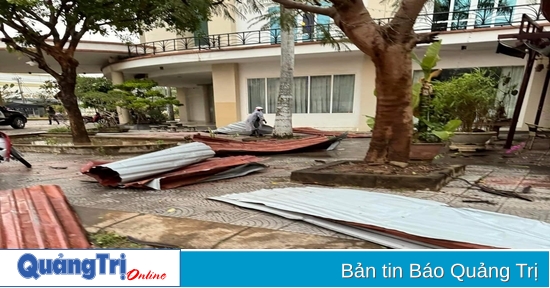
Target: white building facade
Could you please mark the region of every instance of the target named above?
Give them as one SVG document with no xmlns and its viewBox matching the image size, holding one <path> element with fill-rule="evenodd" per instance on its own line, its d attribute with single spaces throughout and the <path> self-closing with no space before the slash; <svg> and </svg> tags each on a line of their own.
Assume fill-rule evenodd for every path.
<svg viewBox="0 0 550 288">
<path fill-rule="evenodd" d="M 231 21 L 220 17 L 216 17 L 203 25 L 203 29 L 194 35 L 178 35 L 162 30 L 156 30 L 141 36 L 142 44 L 130 45 L 130 58 L 111 63 L 103 68 L 103 73 L 118 83 L 135 77 L 149 77 L 163 86 L 177 87 L 177 97 L 184 106 L 180 107 L 180 121 L 222 126 L 245 119 L 255 106 L 263 106 L 266 111 L 266 118 L 270 124 L 274 122 L 280 67 L 279 26 L 266 21 L 250 25 L 251 21 L 241 20 Z M 305 14 L 296 20 L 301 26 L 297 29 L 293 121 L 293 127 L 306 126 L 329 130 L 368 130 L 365 115 L 374 115 L 376 100 L 374 94 L 375 70 L 371 60 L 352 45 L 339 51 L 328 45 L 321 45 L 322 34 L 328 30 L 336 39 L 342 35 L 328 17 Z M 520 84 L 527 59 L 516 58 L 496 53 L 498 35 L 516 33 L 523 13 L 545 24 L 537 3 L 528 0 L 505 1 L 501 0 L 438 0 L 437 5 L 429 4 L 418 19 L 415 28 L 417 32 L 439 31 L 443 46 L 438 68 L 444 69 L 446 75 L 453 75 L 473 68 L 486 67 L 510 77 L 513 82 Z M 535 116 L 545 72 L 533 72 L 518 124 L 518 129 L 523 130 L 527 129 L 524 123 L 532 123 Z M 370 0 L 368 7 L 374 17 L 385 23 L 392 14 L 391 8 Z M 543 126 L 550 126 L 550 103 L 546 104 L 539 124 Z M 515 104 L 515 99 L 510 99 L 507 109 L 511 115 Z M 415 50 L 421 56 L 426 45 L 421 45 Z M 274 7 L 266 8 L 265 13 L 273 12 Z M 249 15 L 250 20 L 259 15 Z"/>
</svg>

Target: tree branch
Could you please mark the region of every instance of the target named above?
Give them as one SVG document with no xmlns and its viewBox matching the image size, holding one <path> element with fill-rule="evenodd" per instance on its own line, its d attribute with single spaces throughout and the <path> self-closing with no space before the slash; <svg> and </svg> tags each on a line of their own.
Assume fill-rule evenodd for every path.
<svg viewBox="0 0 550 288">
<path fill-rule="evenodd" d="M 331 17 L 335 17 L 337 14 L 337 10 L 333 7 L 319 7 L 297 2 L 292 0 L 273 0 L 273 1 L 282 5 L 289 9 L 298 9 L 307 12 L 324 15 Z"/>
<path fill-rule="evenodd" d="M 6 46 L 11 47 L 15 50 L 27 55 L 30 59 L 38 63 L 39 67 L 57 79 L 61 76 L 49 66 L 45 60 L 45 58 L 40 48 L 36 47 L 37 52 L 32 51 L 28 48 L 22 47 L 16 43 L 13 39 L 6 31 L 3 23 L 0 23 L 0 31 L 5 37 L 0 39 L 0 40 L 6 44 Z"/>
<path fill-rule="evenodd" d="M 389 24 L 391 26 L 391 30 L 401 35 L 409 35 L 413 30 L 414 25 L 419 14 L 423 8 L 427 0 L 401 0 L 400 7 L 392 20 Z"/>
</svg>

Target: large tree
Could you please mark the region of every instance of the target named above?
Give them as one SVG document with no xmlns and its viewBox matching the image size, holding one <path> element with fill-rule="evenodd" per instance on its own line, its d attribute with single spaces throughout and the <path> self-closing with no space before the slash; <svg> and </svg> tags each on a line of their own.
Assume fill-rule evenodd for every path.
<svg viewBox="0 0 550 288">
<path fill-rule="evenodd" d="M 230 7 L 229 0 L 139 0 L 133 1 L 119 0 L 0 0 L 0 38 L 10 50 L 21 53 L 37 63 L 38 67 L 54 77 L 60 89 L 59 99 L 69 115 L 74 143 L 90 143 L 75 95 L 75 89 L 79 62 L 75 57 L 75 51 L 85 33 L 93 33 L 106 34 L 112 32 L 121 32 L 140 33 L 160 26 L 169 27 L 180 32 L 197 30 L 203 19 L 209 19 L 212 13 L 222 11 L 227 12 Z M 53 61 L 49 60 L 47 56 L 51 57 Z"/>
<path fill-rule="evenodd" d="M 296 18 L 295 13 L 286 9 L 281 4 L 280 11 L 280 15 L 278 21 L 280 22 L 281 48 L 281 68 L 280 75 L 279 92 L 277 100 L 276 117 L 275 116 L 273 135 L 274 137 L 283 138 L 293 137 L 292 122 L 292 104 L 293 96 L 295 56 L 294 52 L 295 44 L 295 28 Z"/>
<path fill-rule="evenodd" d="M 373 135 L 365 161 L 379 163 L 390 161 L 408 162 L 413 129 L 412 128 L 412 69 L 411 52 L 418 43 L 431 42 L 436 35 L 432 33 L 419 35 L 414 32 L 413 27 L 418 16 L 427 0 L 400 0 L 399 6 L 392 20 L 384 24 L 378 24 L 371 16 L 364 4 L 363 0 L 328 0 L 328 7 L 322 7 L 319 0 L 272 0 L 290 9 L 296 9 L 307 12 L 329 16 L 334 20 L 334 24 L 340 28 L 354 45 L 371 58 L 375 65 L 376 77 L 375 81 L 377 101 Z"/>
</svg>

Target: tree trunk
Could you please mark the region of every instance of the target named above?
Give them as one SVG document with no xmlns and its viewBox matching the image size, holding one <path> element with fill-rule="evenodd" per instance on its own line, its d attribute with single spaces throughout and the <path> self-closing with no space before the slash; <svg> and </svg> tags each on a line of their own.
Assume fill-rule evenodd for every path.
<svg viewBox="0 0 550 288">
<path fill-rule="evenodd" d="M 288 138 L 293 136 L 292 125 L 292 101 L 293 97 L 294 59 L 295 58 L 294 51 L 295 42 L 294 29 L 287 24 L 281 23 L 281 63 L 280 86 L 277 101 L 277 108 L 273 132 L 273 136 L 279 138 Z M 284 13 L 292 13 L 288 11 L 281 5 L 280 10 L 281 15 Z M 284 19 L 289 18 L 280 16 Z"/>
<path fill-rule="evenodd" d="M 412 97 L 412 63 L 409 50 L 405 45 L 395 44 L 386 47 L 384 51 L 377 53 L 378 57 L 372 59 L 376 68 L 376 85 L 377 97 L 375 123 L 369 149 L 365 159 L 366 162 L 377 163 L 382 163 L 390 161 L 408 162 L 413 130 L 413 110 L 411 105 Z"/>
<path fill-rule="evenodd" d="M 74 144 L 90 144 L 91 142 L 86 129 L 78 103 L 75 93 L 76 79 L 76 73 L 68 72 L 63 72 L 62 79 L 58 84 L 61 91 L 60 99 L 67 113 L 69 118 L 72 136 Z"/>
</svg>

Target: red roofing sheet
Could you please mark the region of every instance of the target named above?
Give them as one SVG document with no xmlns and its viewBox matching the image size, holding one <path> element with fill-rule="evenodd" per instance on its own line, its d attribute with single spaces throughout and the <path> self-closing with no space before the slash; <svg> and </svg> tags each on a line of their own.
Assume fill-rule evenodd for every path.
<svg viewBox="0 0 550 288">
<path fill-rule="evenodd" d="M 293 133 L 297 133 L 322 136 L 339 136 L 343 133 L 342 132 L 332 131 L 325 131 L 309 127 L 295 127 L 297 128 L 293 128 Z M 372 137 L 372 133 L 347 133 L 347 138 L 370 138 Z"/>
<path fill-rule="evenodd" d="M 138 188 L 147 188 L 146 184 L 155 179 L 160 179 L 161 189 L 171 189 L 201 182 L 210 176 L 234 167 L 263 160 L 263 159 L 253 156 L 232 156 L 234 157 L 215 158 L 211 158 L 202 162 L 183 167 L 177 170 L 150 177 L 133 182 L 124 184 L 125 188 L 131 187 Z M 111 179 L 110 175 L 89 173 L 90 169 L 95 166 L 107 164 L 109 162 L 99 161 L 92 161 L 81 167 L 81 172 L 97 180 L 104 186 L 115 186 L 119 183 L 114 183 Z"/>
<path fill-rule="evenodd" d="M 238 166 L 254 162 L 258 162 L 263 159 L 253 156 L 232 156 L 234 157 L 215 158 L 211 158 L 199 163 L 194 164 L 175 171 L 134 182 L 125 184 L 125 187 L 147 187 L 146 184 L 152 180 L 156 179 L 160 179 L 161 189 L 171 189 L 201 182 L 211 176 L 218 173 L 229 169 Z"/>
<path fill-rule="evenodd" d="M 198 134 L 193 136 L 194 141 L 205 143 L 215 151 L 217 155 L 242 153 L 251 154 L 269 154 L 295 152 L 304 150 L 325 149 L 329 147 L 333 142 L 340 140 L 338 137 L 314 136 L 298 139 L 286 140 L 280 140 L 248 142 L 241 141 L 218 137 L 203 136 Z"/>
<path fill-rule="evenodd" d="M 74 249 L 91 248 L 87 235 L 77 215 L 72 209 L 60 187 L 56 185 L 40 185 L 25 188 L 0 191 L 0 248 L 5 249 Z"/>
</svg>

